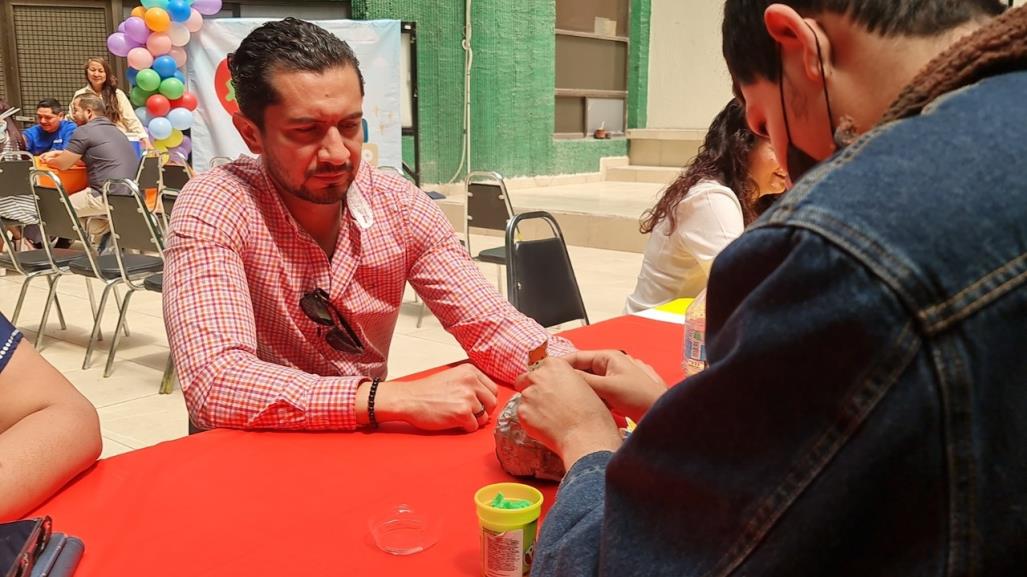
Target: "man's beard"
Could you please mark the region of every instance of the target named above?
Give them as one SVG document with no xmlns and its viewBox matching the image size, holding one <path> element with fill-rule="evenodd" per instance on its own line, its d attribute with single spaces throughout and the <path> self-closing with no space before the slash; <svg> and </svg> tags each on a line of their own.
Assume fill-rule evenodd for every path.
<svg viewBox="0 0 1027 577">
<path fill-rule="evenodd" d="M 280 164 L 276 158 L 266 155 L 268 160 L 267 166 L 270 175 L 277 186 L 283 191 L 293 196 L 312 203 L 326 205 L 335 204 L 343 200 L 355 176 L 352 164 L 348 163 L 341 167 L 334 167 L 330 170 L 322 171 L 331 173 L 348 172 L 348 177 L 339 182 L 327 187 L 316 190 L 312 190 L 306 186 L 306 180 L 318 174 L 320 170 L 305 175 L 303 183 L 298 186 L 291 186 L 283 176 L 284 171 L 280 170 Z"/>
</svg>

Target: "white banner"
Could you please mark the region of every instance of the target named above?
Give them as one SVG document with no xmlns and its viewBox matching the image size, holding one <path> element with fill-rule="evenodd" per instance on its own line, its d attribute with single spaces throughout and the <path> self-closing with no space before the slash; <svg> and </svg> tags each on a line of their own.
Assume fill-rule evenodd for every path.
<svg viewBox="0 0 1027 577">
<path fill-rule="evenodd" d="M 217 155 L 231 158 L 250 153 L 231 121 L 231 113 L 238 110 L 231 84 L 227 64 L 227 54 L 236 50 L 241 41 L 254 29 L 268 19 L 206 19 L 203 28 L 193 35 L 187 46 L 188 55 L 187 66 L 189 89 L 198 100 L 191 134 L 193 165 L 198 171 L 206 170 L 210 159 Z M 380 166 L 390 166 L 402 171 L 400 48 L 400 22 L 395 20 L 356 21 L 351 20 L 331 20 L 314 22 L 348 43 L 358 58 L 365 83 L 365 95 L 363 103 L 364 125 L 364 160 Z"/>
</svg>

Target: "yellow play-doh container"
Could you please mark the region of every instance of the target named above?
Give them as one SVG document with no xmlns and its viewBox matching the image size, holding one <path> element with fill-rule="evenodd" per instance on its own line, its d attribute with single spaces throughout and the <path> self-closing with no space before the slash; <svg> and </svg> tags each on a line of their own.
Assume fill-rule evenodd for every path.
<svg viewBox="0 0 1027 577">
<path fill-rule="evenodd" d="M 544 496 L 534 487 L 518 483 L 498 483 L 483 487 L 476 492 L 474 497 L 481 533 L 482 576 L 487 577 L 522 577 L 530 572 L 538 521 Z M 528 507 L 519 509 L 501 509 L 489 505 L 499 492 L 507 499 L 522 499 L 531 503 Z"/>
</svg>

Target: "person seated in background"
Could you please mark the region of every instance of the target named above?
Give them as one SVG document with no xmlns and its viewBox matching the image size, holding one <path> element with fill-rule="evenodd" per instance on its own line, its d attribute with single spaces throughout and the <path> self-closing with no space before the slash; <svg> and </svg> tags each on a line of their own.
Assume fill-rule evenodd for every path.
<svg viewBox="0 0 1027 577">
<path fill-rule="evenodd" d="M 783 193 L 788 177 L 779 165 L 769 141 L 754 134 L 747 126 L 744 106 L 734 98 L 713 120 L 697 155 L 682 174 L 665 191 L 656 205 L 643 215 L 640 231 L 644 234 L 650 233 L 634 292 L 626 300 L 625 313 L 635 313 L 682 297 L 695 297 L 706 285 L 712 263 L 721 250 L 738 237 L 755 217 L 757 200 L 763 196 Z"/>
<path fill-rule="evenodd" d="M 551 356 L 569 352 L 574 348 L 517 311 L 485 279 L 435 202 L 399 175 L 361 162 L 363 82 L 356 56 L 344 41 L 314 24 L 289 18 L 256 27 L 228 59 L 240 108 L 232 122 L 256 158 L 242 158 L 189 180 L 175 203 L 167 246 L 163 298 L 167 332 L 192 423 L 201 428 L 226 427 L 250 429 L 352 429 L 387 421 L 403 421 L 423 430 L 461 429 L 472 432 L 486 423 L 497 401 L 495 378 L 509 383 L 528 365 L 528 353 L 546 343 Z M 473 361 L 418 380 L 385 382 L 388 355 L 405 287 L 408 280 Z"/>
<path fill-rule="evenodd" d="M 521 423 L 530 434 L 560 454 L 568 471 L 535 545 L 532 575 L 552 577 L 619 575 L 869 576 L 1027 575 L 1027 353 L 1027 183 L 1020 160 L 1027 157 L 1027 7 L 1004 10 L 997 1 L 904 0 L 727 0 L 722 29 L 724 54 L 754 132 L 769 136 L 796 184 L 717 259 L 710 278 L 707 317 L 709 367 L 653 399 L 659 383 L 618 352 L 599 352 L 589 358 L 551 359 L 519 378 Z M 624 413 L 636 404 L 649 407 L 623 445 L 607 406 Z"/>
<path fill-rule="evenodd" d="M 70 120 L 66 120 L 63 106 L 56 99 L 48 98 L 40 101 L 37 105 L 36 112 L 37 124 L 25 130 L 22 134 L 26 150 L 37 156 L 47 152 L 64 150 L 69 142 L 73 133 L 76 129 L 76 124 Z"/>
<path fill-rule="evenodd" d="M 104 104 L 106 116 L 113 123 L 132 140 L 138 141 L 145 149 L 150 147 L 147 133 L 135 112 L 128 97 L 118 86 L 117 77 L 112 74 L 109 64 L 106 59 L 98 57 L 88 58 L 83 68 L 88 84 L 76 91 L 73 97 L 88 94 L 100 97 Z"/>
<path fill-rule="evenodd" d="M 17 519 L 52 495 L 73 477 L 90 466 L 100 455 L 102 442 L 98 417 L 94 406 L 64 377 L 38 354 L 6 317 L 0 314 L 0 522 Z"/>
<path fill-rule="evenodd" d="M 81 159 L 86 167 L 89 186 L 78 193 L 71 195 L 71 203 L 80 218 L 89 219 L 89 233 L 95 237 L 106 233 L 109 228 L 106 218 L 94 218 L 106 215 L 107 211 L 102 194 L 102 187 L 107 180 L 121 178 L 134 179 L 137 175 L 139 160 L 133 147 L 123 132 L 106 117 L 106 106 L 100 98 L 91 94 L 84 94 L 74 98 L 71 105 L 73 118 L 78 126 L 66 150 L 58 152 L 54 151 L 42 155 L 43 161 L 55 168 L 65 171 Z"/>
</svg>

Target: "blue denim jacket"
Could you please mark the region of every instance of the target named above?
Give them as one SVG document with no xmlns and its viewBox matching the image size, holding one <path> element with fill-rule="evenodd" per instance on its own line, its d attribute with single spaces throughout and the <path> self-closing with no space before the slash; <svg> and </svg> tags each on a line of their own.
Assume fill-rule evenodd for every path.
<svg viewBox="0 0 1027 577">
<path fill-rule="evenodd" d="M 1012 72 L 980 81 L 937 99 L 919 115 L 880 126 L 812 172 L 715 261 L 708 301 L 709 369 L 670 390 L 653 408 L 619 452 L 591 454 L 569 470 L 537 543 L 533 575 L 800 576 L 868 576 L 1027 575 L 1027 72 Z"/>
</svg>

